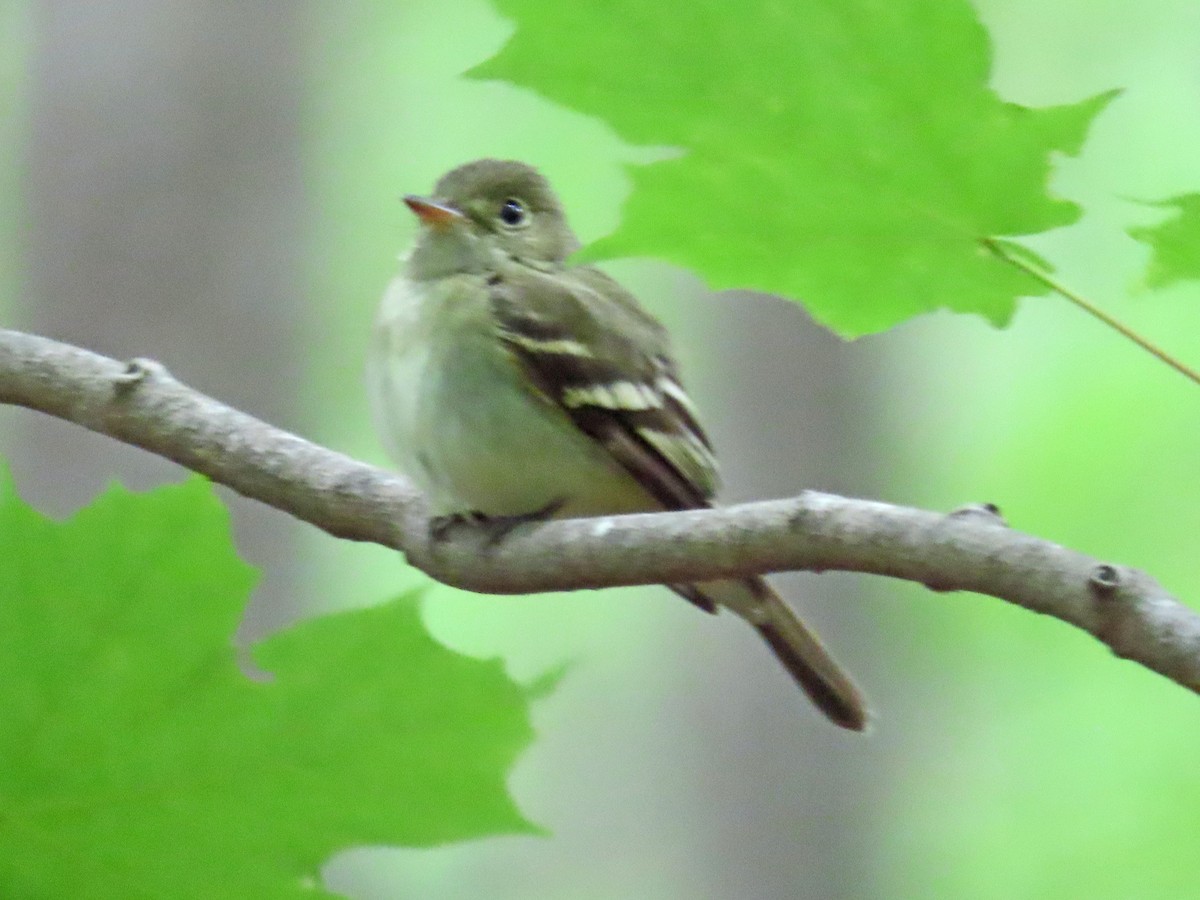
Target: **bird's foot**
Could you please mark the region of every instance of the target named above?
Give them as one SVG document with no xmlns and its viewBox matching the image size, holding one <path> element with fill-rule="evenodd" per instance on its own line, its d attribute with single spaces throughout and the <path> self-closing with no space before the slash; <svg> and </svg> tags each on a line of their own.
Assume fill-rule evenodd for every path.
<svg viewBox="0 0 1200 900">
<path fill-rule="evenodd" d="M 433 517 L 430 521 L 429 529 L 431 538 L 436 542 L 441 542 L 445 541 L 453 529 L 460 526 L 471 527 L 483 527 L 490 521 L 483 513 L 467 511 Z"/>
<path fill-rule="evenodd" d="M 493 549 L 505 540 L 516 528 L 529 523 L 544 521 L 554 516 L 565 503 L 565 499 L 557 499 L 544 506 L 531 512 L 511 515 L 491 516 L 478 511 L 470 511 L 435 517 L 430 522 L 430 534 L 435 541 L 444 541 L 452 529 L 459 526 L 464 526 L 481 529 L 486 532 L 486 548 Z"/>
</svg>

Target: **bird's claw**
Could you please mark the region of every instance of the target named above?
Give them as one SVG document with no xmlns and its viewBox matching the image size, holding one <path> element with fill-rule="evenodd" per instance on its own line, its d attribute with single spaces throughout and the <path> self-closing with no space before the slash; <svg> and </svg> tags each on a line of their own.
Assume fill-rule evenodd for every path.
<svg viewBox="0 0 1200 900">
<path fill-rule="evenodd" d="M 430 525 L 430 532 L 433 539 L 440 542 L 446 540 L 451 530 L 459 525 L 481 529 L 486 532 L 485 545 L 488 550 L 493 549 L 501 543 L 517 528 L 524 524 L 543 521 L 552 517 L 564 504 L 566 500 L 558 499 L 543 507 L 527 513 L 497 516 L 489 516 L 478 511 L 461 512 L 432 518 Z"/>
<path fill-rule="evenodd" d="M 430 521 L 430 535 L 435 542 L 442 542 L 446 540 L 450 531 L 459 526 L 480 527 L 489 520 L 483 514 L 476 512 L 461 512 L 433 517 Z"/>
</svg>

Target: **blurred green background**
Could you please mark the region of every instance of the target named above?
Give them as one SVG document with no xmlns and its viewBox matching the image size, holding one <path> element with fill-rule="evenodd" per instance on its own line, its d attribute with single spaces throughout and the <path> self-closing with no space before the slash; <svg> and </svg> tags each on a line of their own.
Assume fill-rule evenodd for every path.
<svg viewBox="0 0 1200 900">
<path fill-rule="evenodd" d="M 609 898 L 1190 897 L 1200 892 L 1200 782 L 1193 762 L 1200 740 L 1195 698 L 1061 625 L 987 599 L 841 575 L 780 578 L 871 694 L 879 719 L 869 739 L 835 732 L 803 705 L 751 634 L 728 617 L 709 620 L 659 588 L 534 598 L 480 598 L 438 588 L 425 612 L 435 636 L 466 653 L 503 657 L 522 680 L 566 661 L 567 678 L 537 709 L 538 740 L 511 776 L 516 800 L 550 837 L 496 839 L 426 851 L 354 849 L 327 866 L 329 884 L 355 898 Z M 367 422 L 360 375 L 372 309 L 414 227 L 398 197 L 427 189 L 444 169 L 481 155 L 517 157 L 540 165 L 558 187 L 584 241 L 614 228 L 627 185 L 621 165 L 658 158 L 665 149 L 626 147 L 601 124 L 502 84 L 460 80 L 457 74 L 495 52 L 512 29 L 481 0 L 249 5 L 130 0 L 100 5 L 64 2 L 0 4 L 0 246 L 3 321 L 119 356 L 156 356 L 188 383 L 261 417 L 363 458 L 385 462 Z M 1059 300 L 1026 300 L 1012 328 L 997 332 L 975 318 L 934 315 L 848 345 L 811 324 L 797 306 L 746 293 L 709 294 L 693 276 L 649 260 L 608 266 L 672 326 L 686 371 L 725 464 L 728 500 L 781 496 L 811 487 L 940 509 L 983 500 L 999 503 L 1013 526 L 1106 558 L 1146 568 L 1183 597 L 1194 593 L 1200 512 L 1200 436 L 1194 387 Z M 1146 254 L 1122 229 L 1157 217 L 1133 203 L 1200 187 L 1199 8 L 1193 0 L 981 0 L 975 4 L 995 43 L 994 85 L 1008 100 L 1033 105 L 1069 102 L 1119 85 L 1127 90 L 1098 120 L 1081 159 L 1061 162 L 1053 188 L 1085 207 L 1082 223 L 1028 242 L 1057 264 L 1061 278 L 1194 364 L 1200 361 L 1200 288 L 1191 284 L 1152 295 L 1135 287 Z M 318 610 L 377 602 L 418 578 L 382 549 L 343 544 L 232 496 L 239 547 L 266 575 L 241 633 L 246 641 Z M 180 477 L 171 465 L 71 426 L 5 410 L 0 444 L 24 496 L 51 513 L 74 509 L 114 476 L 137 487 Z M 646 65 L 651 48 L 639 47 L 613 65 Z"/>
</svg>

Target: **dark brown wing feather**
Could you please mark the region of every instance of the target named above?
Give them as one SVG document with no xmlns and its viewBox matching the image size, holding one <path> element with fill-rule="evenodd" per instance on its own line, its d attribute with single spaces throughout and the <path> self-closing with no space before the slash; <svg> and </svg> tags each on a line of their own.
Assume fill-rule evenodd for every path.
<svg viewBox="0 0 1200 900">
<path fill-rule="evenodd" d="M 615 282 L 593 269 L 576 269 L 551 275 L 516 264 L 500 271 L 491 281 L 492 309 L 500 336 L 541 394 L 565 412 L 578 428 L 600 442 L 665 510 L 707 507 L 719 481 L 709 439 L 687 405 L 676 375 L 663 329 L 636 305 L 636 301 Z"/>
</svg>

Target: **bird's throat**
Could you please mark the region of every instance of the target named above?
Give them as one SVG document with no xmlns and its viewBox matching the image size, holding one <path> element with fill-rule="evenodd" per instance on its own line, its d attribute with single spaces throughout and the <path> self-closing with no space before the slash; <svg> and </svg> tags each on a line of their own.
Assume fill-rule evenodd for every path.
<svg viewBox="0 0 1200 900">
<path fill-rule="evenodd" d="M 426 281 L 458 274 L 475 274 L 487 271 L 495 266 L 497 255 L 493 242 L 465 227 L 454 227 L 443 230 L 423 229 L 407 262 L 409 276 L 415 280 Z"/>
</svg>

